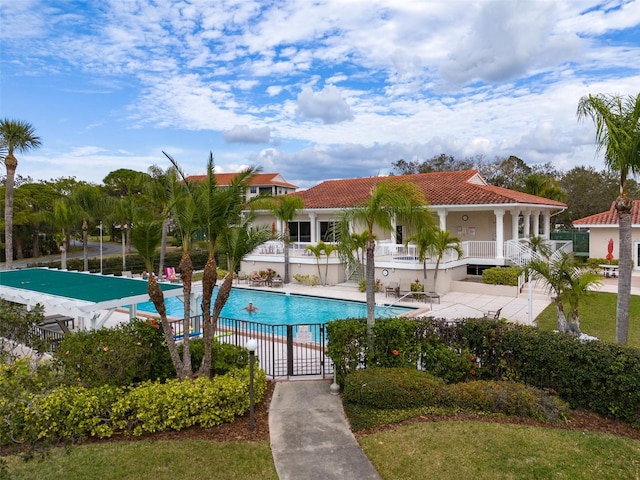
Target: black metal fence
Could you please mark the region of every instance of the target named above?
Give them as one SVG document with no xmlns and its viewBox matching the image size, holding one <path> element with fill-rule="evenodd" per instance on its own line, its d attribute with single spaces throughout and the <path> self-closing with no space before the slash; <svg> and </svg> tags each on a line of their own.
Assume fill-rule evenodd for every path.
<svg viewBox="0 0 640 480">
<path fill-rule="evenodd" d="M 258 346 L 256 353 L 260 367 L 265 371 L 268 377 L 320 376 L 324 378 L 333 374 L 333 365 L 329 357 L 325 355 L 327 337 L 326 324 L 320 324 L 272 325 L 228 318 L 220 318 L 215 332 L 218 341 L 244 347 L 249 339 L 257 340 Z M 196 337 L 201 335 L 202 316 L 191 317 L 192 328 L 189 336 Z M 172 323 L 176 337 L 180 339 L 183 335 L 181 321 Z"/>
</svg>

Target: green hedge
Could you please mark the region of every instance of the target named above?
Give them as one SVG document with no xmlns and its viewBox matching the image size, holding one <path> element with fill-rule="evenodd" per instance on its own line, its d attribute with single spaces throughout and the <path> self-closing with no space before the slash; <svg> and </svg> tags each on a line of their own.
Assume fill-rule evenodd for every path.
<svg viewBox="0 0 640 480">
<path fill-rule="evenodd" d="M 114 257 L 109 257 L 103 258 L 102 265 L 102 270 L 104 275 L 120 275 L 122 271 L 122 256 Z M 141 273 L 146 270 L 146 266 L 142 257 L 136 253 L 126 255 L 126 269 L 135 273 Z M 194 270 L 203 270 L 208 258 L 208 254 L 206 250 L 195 250 L 190 253 Z M 181 252 L 171 251 L 173 252 L 166 252 L 164 266 L 172 266 L 176 268 L 176 273 L 179 273 L 179 266 L 182 254 Z M 84 259 L 67 259 L 67 270 L 84 271 Z M 29 263 L 29 267 L 39 267 L 60 268 L 62 263 L 58 260 L 53 261 Z M 89 272 L 96 273 L 100 272 L 100 258 L 90 258 L 88 261 Z M 156 269 L 159 265 L 159 253 L 154 257 L 153 264 Z"/>
<path fill-rule="evenodd" d="M 419 366 L 451 382 L 467 378 L 521 381 L 528 385 L 552 390 L 573 407 L 582 407 L 640 426 L 640 349 L 597 341 L 582 341 L 570 335 L 539 331 L 533 327 L 511 324 L 497 320 L 469 319 L 450 325 L 440 320 L 377 319 L 374 329 L 375 352 L 368 352 L 365 319 L 352 319 L 328 323 L 328 354 L 334 362 L 339 382 L 343 386 L 345 376 L 359 368 L 385 366 L 415 368 Z"/>
<path fill-rule="evenodd" d="M 72 442 L 84 437 L 108 438 L 118 431 L 138 436 L 146 432 L 159 432 L 186 428 L 197 425 L 205 428 L 231 421 L 249 409 L 249 369 L 235 370 L 223 376 L 182 381 L 170 380 L 165 383 L 149 382 L 130 388 L 107 385 L 91 388 L 75 386 L 57 388 L 49 392 L 34 393 L 23 390 L 17 395 L 16 390 L 3 388 L 0 394 L 0 440 L 2 446 L 15 444 L 32 445 L 42 442 Z M 265 371 L 257 370 L 254 382 L 255 401 L 259 402 L 266 392 L 267 384 Z M 5 366 L 0 372 L 0 385 L 6 386 L 7 378 L 13 377 L 13 367 Z M 8 395 L 6 391 L 12 391 L 14 395 Z"/>
<path fill-rule="evenodd" d="M 482 272 L 482 282 L 486 284 L 498 285 L 517 286 L 518 284 L 518 277 L 522 272 L 522 268 L 512 267 L 494 267 L 486 269 Z"/>
<path fill-rule="evenodd" d="M 542 421 L 556 421 L 567 418 L 570 413 L 569 406 L 559 398 L 540 389 L 511 381 L 478 381 L 462 382 L 449 385 L 431 375 L 413 369 L 399 368 L 372 368 L 355 371 L 346 377 L 343 397 L 345 402 L 366 407 L 384 410 L 407 409 L 423 407 L 439 407 L 452 412 L 462 411 L 471 412 L 494 413 L 527 417 Z"/>
</svg>

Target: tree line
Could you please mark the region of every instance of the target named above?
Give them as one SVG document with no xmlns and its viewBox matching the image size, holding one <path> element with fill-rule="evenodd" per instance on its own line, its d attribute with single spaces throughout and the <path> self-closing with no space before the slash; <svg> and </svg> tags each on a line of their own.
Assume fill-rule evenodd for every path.
<svg viewBox="0 0 640 480">
<path fill-rule="evenodd" d="M 497 157 L 491 161 L 481 156 L 469 157 L 462 159 L 444 153 L 425 160 L 416 159 L 409 161 L 401 159 L 392 163 L 392 174 L 399 175 L 477 169 L 488 184 L 567 203 L 567 209 L 554 217 L 554 223 L 570 229 L 572 221 L 609 210 L 619 193 L 619 173 L 610 169 L 597 170 L 593 167 L 577 166 L 567 171 L 562 171 L 555 168 L 551 162 L 531 166 L 517 156 Z M 626 186 L 629 197 L 640 199 L 640 185 L 635 179 L 628 179 Z"/>
</svg>

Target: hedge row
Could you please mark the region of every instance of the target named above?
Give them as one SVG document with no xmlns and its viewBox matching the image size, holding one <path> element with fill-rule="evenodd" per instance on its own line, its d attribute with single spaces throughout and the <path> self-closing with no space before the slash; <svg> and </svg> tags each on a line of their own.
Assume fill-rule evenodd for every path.
<svg viewBox="0 0 640 480">
<path fill-rule="evenodd" d="M 470 319 L 451 325 L 439 320 L 378 319 L 374 327 L 375 347 L 373 353 L 367 344 L 365 319 L 351 319 L 328 323 L 328 353 L 334 362 L 339 382 L 343 385 L 345 376 L 359 368 L 376 366 L 420 368 L 451 381 L 459 381 L 466 374 L 468 378 L 521 381 L 528 385 L 552 390 L 573 407 L 582 407 L 640 426 L 640 349 L 597 341 L 582 341 L 571 335 L 540 331 L 535 328 L 494 320 Z"/>
<path fill-rule="evenodd" d="M 191 381 L 170 380 L 165 383 L 149 382 L 130 388 L 105 385 L 97 388 L 71 387 L 59 387 L 47 393 L 32 393 L 17 390 L 11 383 L 14 366 L 0 365 L 0 418 L 4 419 L 0 424 L 0 445 L 31 444 L 38 442 L 70 442 L 85 437 L 107 438 L 118 432 L 135 435 L 141 435 L 146 432 L 160 432 L 198 426 L 209 427 L 232 421 L 237 416 L 244 414 L 249 408 L 249 369 L 235 370 L 212 379 L 204 377 Z M 267 387 L 265 372 L 258 370 L 254 381 L 255 401 L 260 402 Z"/>
<path fill-rule="evenodd" d="M 522 268 L 512 267 L 494 267 L 483 270 L 482 275 L 482 282 L 486 284 L 516 286 L 518 285 L 518 278 L 522 271 Z"/>
<path fill-rule="evenodd" d="M 540 389 L 509 381 L 484 381 L 464 382 L 448 385 L 440 379 L 429 374 L 412 369 L 402 368 L 371 368 L 356 371 L 348 375 L 345 380 L 344 395 L 345 402 L 377 409 L 402 409 L 422 407 L 441 407 L 455 411 L 494 413 L 527 417 L 542 421 L 557 421 L 568 417 L 570 413 L 569 407 L 564 401 Z"/>
</svg>

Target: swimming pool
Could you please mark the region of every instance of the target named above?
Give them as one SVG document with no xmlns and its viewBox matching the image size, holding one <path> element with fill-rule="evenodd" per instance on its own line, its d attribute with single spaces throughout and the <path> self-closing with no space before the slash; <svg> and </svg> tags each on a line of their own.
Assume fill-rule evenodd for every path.
<svg viewBox="0 0 640 480">
<path fill-rule="evenodd" d="M 338 319 L 353 318 L 363 318 L 367 315 L 365 302 L 341 300 L 295 294 L 289 294 L 278 292 L 269 292 L 237 288 L 232 288 L 228 301 L 222 311 L 221 317 L 230 318 L 273 325 L 294 324 L 319 324 Z M 414 310 L 411 308 L 394 306 L 378 305 L 376 309 L 376 318 L 383 318 L 395 317 Z M 167 315 L 181 318 L 183 314 L 183 303 L 177 298 L 169 298 L 165 300 L 167 307 Z M 138 310 L 153 313 L 157 312 L 152 302 L 145 302 L 137 305 Z M 250 301 L 258 309 L 251 313 L 244 309 Z M 217 293 L 217 286 L 214 292 L 214 298 Z"/>
</svg>

